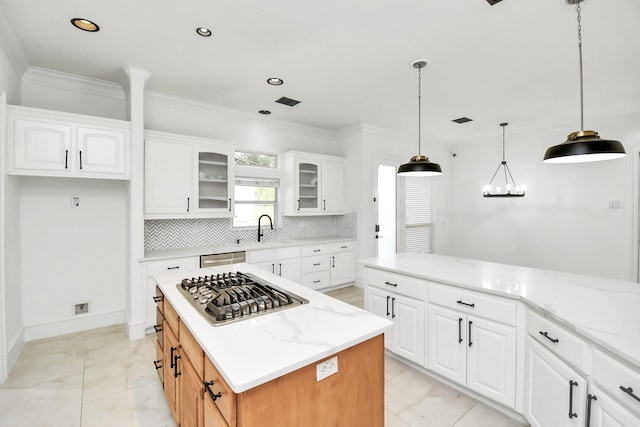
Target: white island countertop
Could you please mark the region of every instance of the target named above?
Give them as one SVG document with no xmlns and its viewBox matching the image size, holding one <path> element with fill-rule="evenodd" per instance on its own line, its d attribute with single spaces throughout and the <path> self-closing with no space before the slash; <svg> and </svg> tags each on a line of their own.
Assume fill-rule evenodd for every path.
<svg viewBox="0 0 640 427">
<path fill-rule="evenodd" d="M 515 266 L 418 252 L 408 252 L 360 261 L 363 265 L 410 276 L 521 300 L 571 330 L 631 363 L 640 369 L 640 283 Z"/>
<path fill-rule="evenodd" d="M 390 321 L 333 298 L 267 272 L 249 264 L 242 263 L 183 272 L 164 272 L 155 276 L 161 290 L 200 345 L 235 393 L 240 393 L 289 373 L 383 333 L 393 325 Z M 310 301 L 306 304 L 220 326 L 213 326 L 199 313 L 175 286 L 185 277 L 196 277 L 214 273 L 235 272 L 251 273 Z"/>
</svg>

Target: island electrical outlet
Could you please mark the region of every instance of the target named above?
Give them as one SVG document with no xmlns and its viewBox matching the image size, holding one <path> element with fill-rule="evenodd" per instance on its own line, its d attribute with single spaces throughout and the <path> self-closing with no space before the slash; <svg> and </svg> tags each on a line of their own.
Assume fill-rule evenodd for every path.
<svg viewBox="0 0 640 427">
<path fill-rule="evenodd" d="M 317 365 L 316 364 L 317 382 L 318 382 L 338 372 L 338 360 L 337 356 L 335 356 Z"/>
</svg>

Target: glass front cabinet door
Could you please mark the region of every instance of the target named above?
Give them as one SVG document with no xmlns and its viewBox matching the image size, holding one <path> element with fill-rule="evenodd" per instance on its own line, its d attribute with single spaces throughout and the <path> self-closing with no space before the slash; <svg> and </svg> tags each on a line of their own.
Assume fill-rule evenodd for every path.
<svg viewBox="0 0 640 427">
<path fill-rule="evenodd" d="M 320 202 L 321 198 L 320 193 L 320 163 L 301 160 L 296 160 L 297 186 L 297 208 L 299 212 L 308 211 L 316 211 L 320 210 Z"/>
<path fill-rule="evenodd" d="M 196 186 L 197 192 L 195 209 L 196 213 L 220 214 L 226 216 L 231 216 L 233 212 L 233 194 L 234 176 L 232 164 L 234 161 L 234 155 L 233 150 L 223 148 L 214 150 L 208 148 L 196 147 L 195 154 Z"/>
</svg>

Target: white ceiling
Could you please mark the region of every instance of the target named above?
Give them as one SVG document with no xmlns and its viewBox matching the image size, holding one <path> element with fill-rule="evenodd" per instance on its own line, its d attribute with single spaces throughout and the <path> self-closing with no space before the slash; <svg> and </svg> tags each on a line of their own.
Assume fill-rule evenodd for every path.
<svg viewBox="0 0 640 427">
<path fill-rule="evenodd" d="M 410 66 L 415 59 L 426 58 L 430 65 L 423 71 L 422 114 L 423 141 L 430 139 L 451 143 L 500 135 L 499 122 L 509 121 L 511 131 L 561 127 L 568 133 L 579 129 L 578 54 L 575 8 L 562 0 L 504 0 L 493 7 L 483 0 L 327 0 L 315 2 L 296 0 L 125 0 L 91 1 L 67 0 L 46 1 L 0 0 L 1 7 L 30 65 L 116 82 L 122 66 L 129 65 L 150 70 L 149 90 L 204 101 L 256 114 L 259 109 L 271 109 L 273 118 L 336 131 L 360 123 L 417 134 L 417 71 Z M 585 128 L 597 128 L 597 119 L 640 113 L 640 0 L 588 0 L 582 3 L 585 80 Z M 75 17 L 90 19 L 101 25 L 98 34 L 75 30 L 69 21 Z M 282 95 L 302 101 L 294 108 L 273 103 Z M 205 39 L 195 33 L 196 26 L 211 27 L 214 36 Z M 285 85 L 273 88 L 264 81 L 273 75 L 285 79 Z M 465 115 L 475 120 L 460 126 L 450 120 Z"/>
</svg>

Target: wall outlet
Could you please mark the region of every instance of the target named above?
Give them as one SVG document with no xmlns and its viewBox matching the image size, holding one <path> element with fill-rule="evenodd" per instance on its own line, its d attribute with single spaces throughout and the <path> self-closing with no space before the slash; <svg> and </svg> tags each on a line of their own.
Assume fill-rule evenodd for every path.
<svg viewBox="0 0 640 427">
<path fill-rule="evenodd" d="M 330 359 L 318 364 L 316 367 L 317 378 L 317 382 L 318 382 L 338 372 L 338 359 L 336 355 Z"/>
<path fill-rule="evenodd" d="M 79 197 L 72 197 L 71 200 L 71 207 L 79 207 Z"/>
<path fill-rule="evenodd" d="M 89 309 L 89 303 L 87 302 L 83 302 L 85 303 L 80 303 L 74 304 L 74 313 L 75 315 L 84 314 L 88 313 Z"/>
</svg>

